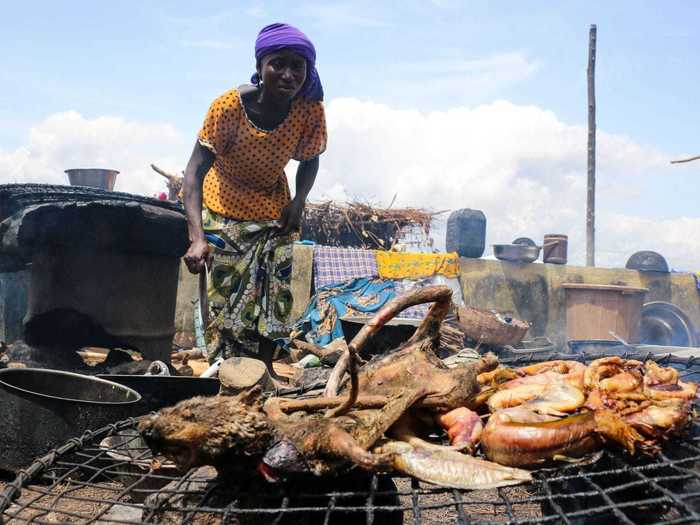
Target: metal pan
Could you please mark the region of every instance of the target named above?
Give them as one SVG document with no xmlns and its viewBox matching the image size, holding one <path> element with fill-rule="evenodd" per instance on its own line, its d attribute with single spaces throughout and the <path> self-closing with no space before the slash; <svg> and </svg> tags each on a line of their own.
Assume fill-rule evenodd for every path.
<svg viewBox="0 0 700 525">
<path fill-rule="evenodd" d="M 183 400 L 198 396 L 212 396 L 219 393 L 219 379 L 213 378 L 170 376 L 135 375 L 106 374 L 98 376 L 106 380 L 123 385 L 137 392 L 143 398 L 138 405 L 139 415 L 173 405 Z"/>
<path fill-rule="evenodd" d="M 95 377 L 55 370 L 25 368 L 0 370 L 0 469 L 14 471 L 29 465 L 33 459 L 46 453 L 73 437 L 80 437 L 87 429 L 97 429 L 124 418 L 139 415 L 138 407 L 142 398 L 136 391 L 123 385 Z"/>
<path fill-rule="evenodd" d="M 498 259 L 513 262 L 531 263 L 538 259 L 541 248 L 540 246 L 531 246 L 524 244 L 494 244 L 493 247 L 494 256 Z"/>
</svg>

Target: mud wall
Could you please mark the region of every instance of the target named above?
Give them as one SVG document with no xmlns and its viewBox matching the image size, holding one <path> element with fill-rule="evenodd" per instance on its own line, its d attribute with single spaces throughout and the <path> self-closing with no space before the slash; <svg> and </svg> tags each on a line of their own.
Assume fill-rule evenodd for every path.
<svg viewBox="0 0 700 525">
<path fill-rule="evenodd" d="M 684 311 L 692 321 L 696 329 L 700 328 L 700 297 L 692 273 L 673 273 L 641 272 L 633 270 L 583 267 L 566 265 L 540 264 L 520 264 L 491 260 L 462 258 L 460 262 L 461 272 L 460 279 L 465 302 L 474 306 L 510 311 L 517 317 L 529 322 L 531 326 L 528 336 L 546 336 L 559 345 L 565 344 L 566 322 L 566 297 L 562 284 L 569 283 L 620 285 L 647 288 L 645 302 L 662 301 L 673 303 Z"/>
<path fill-rule="evenodd" d="M 531 329 L 527 337 L 546 336 L 559 345 L 565 345 L 566 321 L 566 298 L 562 283 L 579 283 L 623 285 L 650 289 L 644 301 L 663 301 L 673 303 L 684 311 L 694 323 L 696 329 L 700 329 L 700 295 L 697 291 L 693 275 L 685 273 L 648 273 L 622 269 L 592 268 L 566 265 L 540 264 L 518 264 L 491 260 L 462 258 L 460 279 L 465 302 L 475 306 L 510 311 L 516 316 L 531 323 Z M 311 289 L 313 247 L 295 244 L 292 283 L 292 291 L 294 299 L 293 315 L 299 318 L 307 305 Z M 196 289 L 196 282 L 186 269 L 181 268 L 176 319 L 176 330 L 192 330 L 191 316 L 192 302 Z"/>
</svg>

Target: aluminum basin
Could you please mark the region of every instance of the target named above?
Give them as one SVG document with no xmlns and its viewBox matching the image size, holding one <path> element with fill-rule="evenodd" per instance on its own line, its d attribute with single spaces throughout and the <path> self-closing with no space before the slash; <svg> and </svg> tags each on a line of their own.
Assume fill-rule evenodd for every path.
<svg viewBox="0 0 700 525">
<path fill-rule="evenodd" d="M 26 368 L 0 370 L 0 469 L 13 471 L 26 466 L 39 456 L 43 455 L 71 438 L 80 436 L 87 430 L 100 428 L 108 424 L 134 415 L 141 397 L 135 390 L 116 383 L 75 373 L 52 370 Z"/>
<path fill-rule="evenodd" d="M 85 186 L 99 188 L 112 191 L 114 187 L 117 175 L 120 171 L 107 169 L 69 169 L 64 171 L 68 176 L 69 181 L 71 186 Z"/>
</svg>

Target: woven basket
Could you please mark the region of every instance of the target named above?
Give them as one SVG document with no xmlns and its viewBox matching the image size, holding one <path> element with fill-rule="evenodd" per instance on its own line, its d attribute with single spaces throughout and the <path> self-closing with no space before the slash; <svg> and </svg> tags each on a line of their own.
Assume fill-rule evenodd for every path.
<svg viewBox="0 0 700 525">
<path fill-rule="evenodd" d="M 515 345 L 521 341 L 529 328 L 528 324 L 522 321 L 513 318 L 511 323 L 506 323 L 500 320 L 495 313 L 491 311 L 470 306 L 458 308 L 459 316 L 459 323 L 466 335 L 478 343 L 498 346 L 511 345 Z"/>
</svg>

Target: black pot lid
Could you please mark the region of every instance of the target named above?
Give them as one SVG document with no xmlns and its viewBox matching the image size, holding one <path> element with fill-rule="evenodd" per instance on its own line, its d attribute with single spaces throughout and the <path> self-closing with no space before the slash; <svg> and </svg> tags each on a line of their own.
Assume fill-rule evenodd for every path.
<svg viewBox="0 0 700 525">
<path fill-rule="evenodd" d="M 530 238 L 526 237 L 519 237 L 512 242 L 512 244 L 520 244 L 530 246 L 536 246 L 536 245 L 535 241 Z"/>
<path fill-rule="evenodd" d="M 641 271 L 650 271 L 668 273 L 669 269 L 668 265 L 664 257 L 660 254 L 653 251 L 646 250 L 634 253 L 628 260 L 626 264 L 626 268 Z"/>
<path fill-rule="evenodd" d="M 640 330 L 640 342 L 644 344 L 668 346 L 694 347 L 698 345 L 698 337 L 694 326 L 686 314 L 678 306 L 665 302 L 657 301 L 644 304 L 642 308 Z"/>
</svg>

